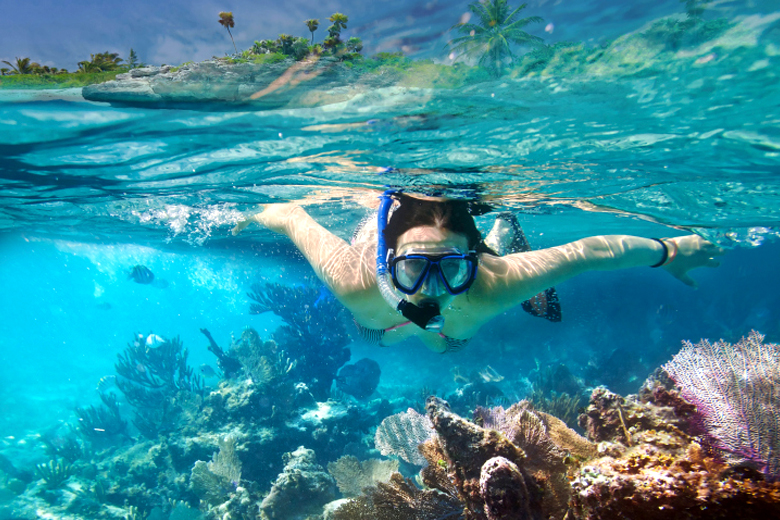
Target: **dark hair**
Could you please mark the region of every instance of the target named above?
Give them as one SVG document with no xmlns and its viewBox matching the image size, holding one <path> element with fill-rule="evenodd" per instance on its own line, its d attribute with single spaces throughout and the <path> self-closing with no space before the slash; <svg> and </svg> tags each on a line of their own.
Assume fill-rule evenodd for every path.
<svg viewBox="0 0 780 520">
<path fill-rule="evenodd" d="M 394 210 L 384 231 L 387 247 L 396 250 L 398 237 L 409 229 L 420 226 L 435 226 L 464 235 L 468 239 L 468 249 L 494 254 L 483 242 L 482 236 L 473 219 L 470 202 L 462 200 L 455 200 L 437 201 L 420 199 L 403 194 L 393 195 L 401 204 Z M 476 214 L 482 214 L 485 210 L 480 205 Z"/>
</svg>

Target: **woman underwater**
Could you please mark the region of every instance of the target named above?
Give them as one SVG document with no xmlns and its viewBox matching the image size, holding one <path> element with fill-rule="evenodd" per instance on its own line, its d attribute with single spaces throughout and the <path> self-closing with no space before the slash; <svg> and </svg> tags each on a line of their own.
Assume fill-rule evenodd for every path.
<svg viewBox="0 0 780 520">
<path fill-rule="evenodd" d="M 660 267 L 688 285 L 695 285 L 687 272 L 698 267 L 715 267 L 720 264 L 713 257 L 724 254 L 722 249 L 696 235 L 659 239 L 652 239 L 623 235 L 595 236 L 551 248 L 533 251 L 507 245 L 523 236 L 513 219 L 501 213 L 485 242 L 476 226 L 467 201 L 435 199 L 386 191 L 381 198 L 376 225 L 365 225 L 359 228 L 351 244 L 331 233 L 295 204 L 272 204 L 238 224 L 232 231 L 236 234 L 253 222 L 289 237 L 311 265 L 317 275 L 352 314 L 363 338 L 386 347 L 414 336 L 419 337 L 428 348 L 438 352 L 449 352 L 463 347 L 479 328 L 496 316 L 520 304 L 542 300 L 554 285 L 586 271 L 620 269 L 641 266 Z"/>
</svg>

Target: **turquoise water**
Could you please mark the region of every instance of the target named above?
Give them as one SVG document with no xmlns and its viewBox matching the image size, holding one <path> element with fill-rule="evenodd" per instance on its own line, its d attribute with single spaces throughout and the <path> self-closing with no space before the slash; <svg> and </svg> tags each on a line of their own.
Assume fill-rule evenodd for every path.
<svg viewBox="0 0 780 520">
<path fill-rule="evenodd" d="M 591 235 L 620 233 L 652 237 L 694 232 L 727 248 L 721 267 L 694 272 L 699 288 L 691 290 L 658 269 L 585 274 L 558 287 L 564 318 L 560 324 L 532 318 L 518 308 L 486 326 L 463 353 L 435 355 L 414 340 L 386 350 L 362 345 L 346 317 L 353 361 L 366 356 L 378 362 L 383 372 L 374 398 L 400 400 L 433 389 L 442 397 L 457 390 L 474 370 L 492 366 L 504 379 L 497 384 L 510 401 L 525 397 L 536 368 L 565 363 L 586 389 L 602 384 L 624 394 L 637 391 L 644 378 L 678 351 L 682 340 L 721 339 L 734 342 L 754 329 L 780 342 L 780 180 L 779 14 L 736 19 L 734 29 L 719 44 L 675 55 L 687 65 L 635 76 L 577 75 L 501 79 L 451 90 L 398 87 L 351 93 L 349 99 L 313 107 L 255 111 L 211 106 L 173 109 L 114 106 L 84 101 L 77 91 L 43 92 L 0 91 L 0 258 L 0 324 L 0 451 L 19 468 L 48 460 L 37 440 L 40 434 L 76 423 L 73 408 L 99 404 L 96 387 L 101 377 L 113 374 L 117 357 L 138 333 L 182 338 L 192 366 L 217 365 L 199 329 L 206 327 L 223 348 L 250 326 L 268 340 L 283 320 L 271 313 L 249 315 L 251 284 L 263 281 L 294 287 L 319 287 L 305 261 L 285 239 L 255 226 L 235 239 L 229 231 L 242 215 L 267 202 L 299 201 L 318 221 L 345 239 L 369 211 L 367 205 L 385 186 L 487 202 L 497 210 L 515 211 L 534 249 L 548 247 Z M 146 265 L 167 287 L 136 284 L 127 275 L 134 265 Z M 493 216 L 489 214 L 476 219 L 484 233 L 491 227 Z M 206 385 L 214 389 L 220 381 L 207 378 Z"/>
</svg>

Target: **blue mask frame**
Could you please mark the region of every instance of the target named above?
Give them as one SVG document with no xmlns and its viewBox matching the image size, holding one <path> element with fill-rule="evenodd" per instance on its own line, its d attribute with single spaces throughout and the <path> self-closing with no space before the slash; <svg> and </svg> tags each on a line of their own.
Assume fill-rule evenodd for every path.
<svg viewBox="0 0 780 520">
<path fill-rule="evenodd" d="M 430 255 L 418 253 L 394 257 L 391 250 L 391 258 L 389 264 L 389 269 L 391 273 L 394 286 L 401 292 L 408 295 L 412 295 L 418 292 L 428 277 L 434 275 L 431 271 L 435 269 L 437 275 L 447 291 L 451 295 L 458 295 L 467 291 L 475 281 L 478 267 L 478 258 L 475 251 L 470 251 L 466 254 L 450 253 Z M 398 263 L 408 259 L 417 259 L 426 261 L 426 266 L 421 272 L 413 287 L 409 288 L 400 284 L 398 280 L 396 267 Z M 465 260 L 469 262 L 469 275 L 466 281 L 456 287 L 452 287 L 443 272 L 440 265 L 444 259 L 450 259 Z"/>
</svg>

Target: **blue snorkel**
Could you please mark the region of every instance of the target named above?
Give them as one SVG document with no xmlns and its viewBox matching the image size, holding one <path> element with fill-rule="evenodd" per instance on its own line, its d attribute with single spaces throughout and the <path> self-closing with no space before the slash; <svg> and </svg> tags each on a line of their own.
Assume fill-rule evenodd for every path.
<svg viewBox="0 0 780 520">
<path fill-rule="evenodd" d="M 390 209 L 393 203 L 392 195 L 399 190 L 387 190 L 381 195 L 378 216 L 378 225 L 376 271 L 377 284 L 380 292 L 389 305 L 413 323 L 427 331 L 440 332 L 444 325 L 444 318 L 440 313 L 438 305 L 434 303 L 427 304 L 420 307 L 398 296 L 393 289 L 391 278 L 387 263 L 388 257 L 388 250 L 384 234 L 388 219 Z"/>
</svg>

